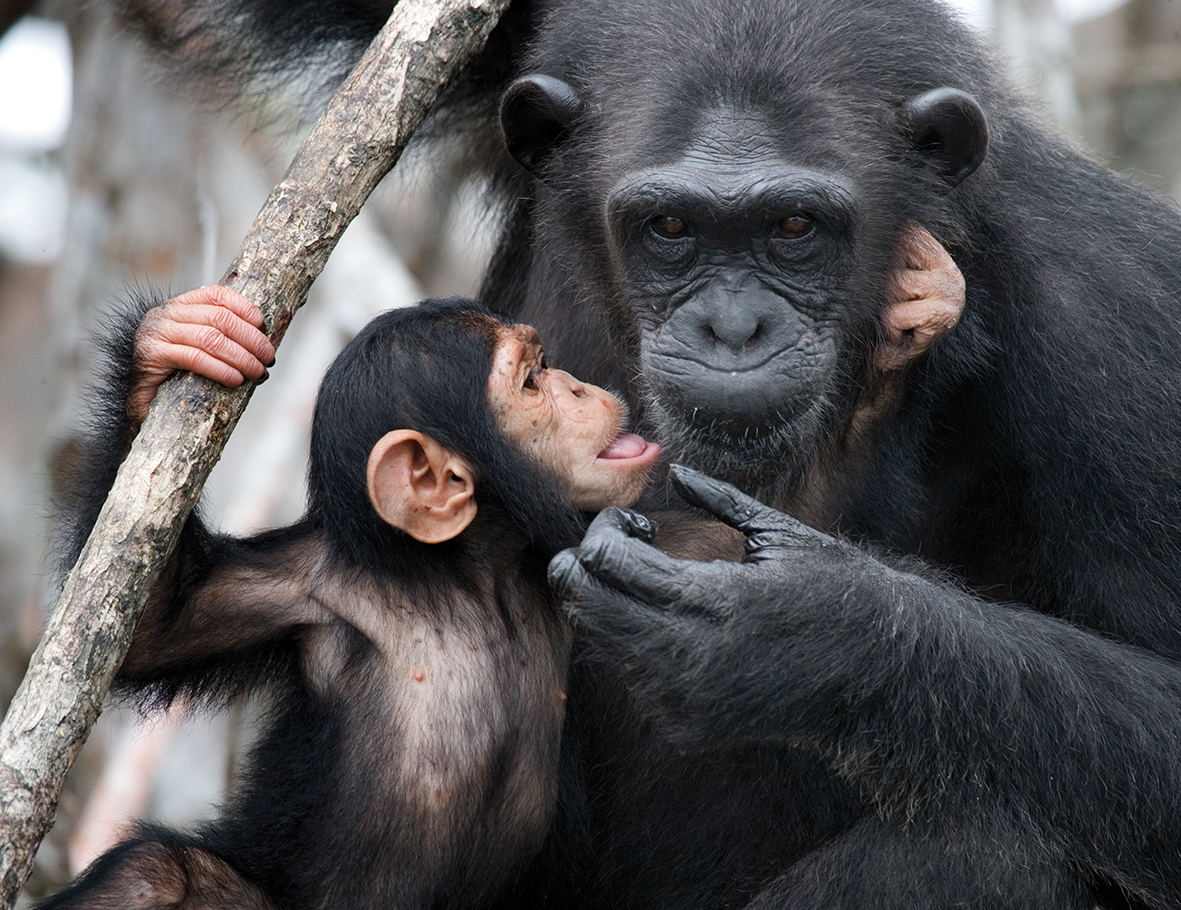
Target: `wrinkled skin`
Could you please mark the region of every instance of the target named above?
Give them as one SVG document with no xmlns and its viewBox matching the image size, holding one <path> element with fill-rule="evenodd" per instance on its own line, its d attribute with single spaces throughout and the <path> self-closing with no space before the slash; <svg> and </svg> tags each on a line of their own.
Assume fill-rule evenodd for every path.
<svg viewBox="0 0 1181 910">
<path fill-rule="evenodd" d="M 620 401 L 605 390 L 547 366 L 538 333 L 528 325 L 503 328 L 488 381 L 488 401 L 497 426 L 507 439 L 557 478 L 570 502 L 581 511 L 597 511 L 614 503 L 634 503 L 642 493 L 661 447 L 632 434 L 621 437 L 628 413 Z"/>
<path fill-rule="evenodd" d="M 128 415 L 137 427 L 143 420 L 159 385 L 175 370 L 190 370 L 231 388 L 236 388 L 248 379 L 258 380 L 266 376 L 266 368 L 275 362 L 275 349 L 263 331 L 264 320 L 261 310 L 238 292 L 213 284 L 189 291 L 147 311 L 136 334 L 136 379 L 128 399 Z"/>
</svg>

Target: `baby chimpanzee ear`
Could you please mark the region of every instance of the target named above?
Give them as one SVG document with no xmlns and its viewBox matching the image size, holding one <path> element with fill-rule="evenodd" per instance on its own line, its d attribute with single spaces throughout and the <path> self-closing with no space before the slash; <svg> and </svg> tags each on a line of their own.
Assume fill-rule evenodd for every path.
<svg viewBox="0 0 1181 910">
<path fill-rule="evenodd" d="M 424 543 L 439 543 L 456 537 L 471 523 L 477 512 L 473 473 L 465 461 L 424 434 L 409 430 L 396 430 L 388 433 L 375 444 L 368 461 L 367 478 L 370 499 L 378 515 L 386 522 Z"/>
</svg>

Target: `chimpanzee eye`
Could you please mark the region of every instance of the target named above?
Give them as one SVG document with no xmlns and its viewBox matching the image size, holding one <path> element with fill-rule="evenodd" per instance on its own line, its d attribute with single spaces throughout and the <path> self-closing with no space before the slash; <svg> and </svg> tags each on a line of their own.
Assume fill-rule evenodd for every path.
<svg viewBox="0 0 1181 910">
<path fill-rule="evenodd" d="M 538 381 L 541 371 L 541 369 L 534 369 L 529 372 L 524 383 L 524 389 L 535 390 L 539 389 Z"/>
<path fill-rule="evenodd" d="M 688 224 L 679 218 L 671 215 L 658 215 L 650 220 L 649 225 L 651 230 L 658 235 L 667 239 L 678 239 L 685 236 L 688 232 Z"/>
<path fill-rule="evenodd" d="M 782 218 L 775 224 L 774 235 L 779 238 L 788 239 L 799 239 L 810 233 L 813 227 L 813 219 L 802 213 L 796 212 Z"/>
</svg>

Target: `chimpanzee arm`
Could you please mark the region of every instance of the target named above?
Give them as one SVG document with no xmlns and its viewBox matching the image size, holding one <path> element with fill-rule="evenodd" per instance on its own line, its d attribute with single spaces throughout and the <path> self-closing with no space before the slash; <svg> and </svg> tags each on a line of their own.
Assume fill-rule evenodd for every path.
<svg viewBox="0 0 1181 910">
<path fill-rule="evenodd" d="M 108 315 L 97 339 L 102 366 L 91 390 L 80 434 L 83 441 L 62 472 L 66 485 L 55 505 L 57 536 L 56 540 L 58 569 L 63 576 L 74 564 L 95 522 L 138 428 L 129 418 L 127 407 L 129 392 L 137 376 L 135 361 L 135 335 L 145 313 L 164 302 L 160 294 L 138 290 L 132 298 Z"/>
<path fill-rule="evenodd" d="M 86 441 L 66 472 L 72 479 L 58 504 L 58 560 L 63 573 L 73 565 L 97 518 L 120 465 L 141 425 L 158 386 L 175 370 L 188 369 L 234 388 L 247 378 L 259 379 L 274 359 L 274 348 L 261 330 L 263 314 L 244 297 L 217 285 L 194 290 L 167 301 L 157 292 L 137 290 L 125 304 L 108 315 L 97 339 L 103 365 L 93 390 L 82 435 Z"/>
<path fill-rule="evenodd" d="M 210 533 L 196 514 L 187 521 L 179 543 L 149 600 L 116 686 L 120 688 L 144 688 L 166 701 L 182 691 L 228 694 L 275 672 L 275 663 L 290 660 L 292 630 L 325 617 L 308 596 L 305 581 L 319 549 L 312 533 L 299 526 L 245 540 Z M 100 341 L 106 365 L 93 394 L 85 440 L 70 468 L 76 482 L 59 503 L 59 558 L 63 572 L 73 564 L 98 516 L 116 474 L 159 384 L 175 369 L 192 368 L 233 386 L 244 378 L 224 361 L 238 361 L 255 379 L 263 368 L 232 349 L 244 326 L 262 321 L 243 297 L 228 297 L 224 288 L 204 288 L 165 303 L 160 295 L 140 293 L 109 317 Z M 256 330 L 249 341 L 263 357 L 274 357 L 268 342 Z"/>
<path fill-rule="evenodd" d="M 811 745 L 827 754 L 840 772 L 858 781 L 886 818 L 929 828 L 948 818 L 970 817 L 980 805 L 1003 806 L 1036 833 L 1043 855 L 1162 905 L 1181 902 L 1175 859 L 1181 836 L 1181 779 L 1175 757 L 1181 737 L 1181 668 L 1161 657 L 1028 609 L 982 602 L 947 584 L 881 562 L 859 549 L 819 533 L 709 478 L 678 468 L 677 476 L 686 498 L 747 533 L 747 554 L 744 563 L 675 561 L 644 543 L 650 525 L 621 510 L 606 511 L 593 524 L 579 550 L 558 555 L 550 575 L 594 647 L 629 673 L 634 692 L 654 709 L 671 738 L 703 748 L 774 739 Z"/>
<path fill-rule="evenodd" d="M 322 606 L 313 589 L 324 551 L 315 532 L 300 524 L 247 539 L 210 534 L 195 517 L 187 523 L 181 542 L 149 599 L 116 682 L 118 688 L 138 690 L 166 703 L 181 692 L 202 696 L 230 697 L 294 667 L 299 632 L 333 621 L 334 614 Z"/>
</svg>

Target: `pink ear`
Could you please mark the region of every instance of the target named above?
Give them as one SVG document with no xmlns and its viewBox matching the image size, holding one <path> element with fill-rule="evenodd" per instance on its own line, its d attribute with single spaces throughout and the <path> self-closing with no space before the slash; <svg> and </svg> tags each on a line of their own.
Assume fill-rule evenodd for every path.
<svg viewBox="0 0 1181 910">
<path fill-rule="evenodd" d="M 465 530 L 475 517 L 477 508 L 474 492 L 474 475 L 465 461 L 424 434 L 409 430 L 394 430 L 382 437 L 372 449 L 367 466 L 367 480 L 370 499 L 377 514 L 387 523 L 404 531 L 417 540 L 427 543 L 437 543 L 452 539 Z"/>
</svg>

